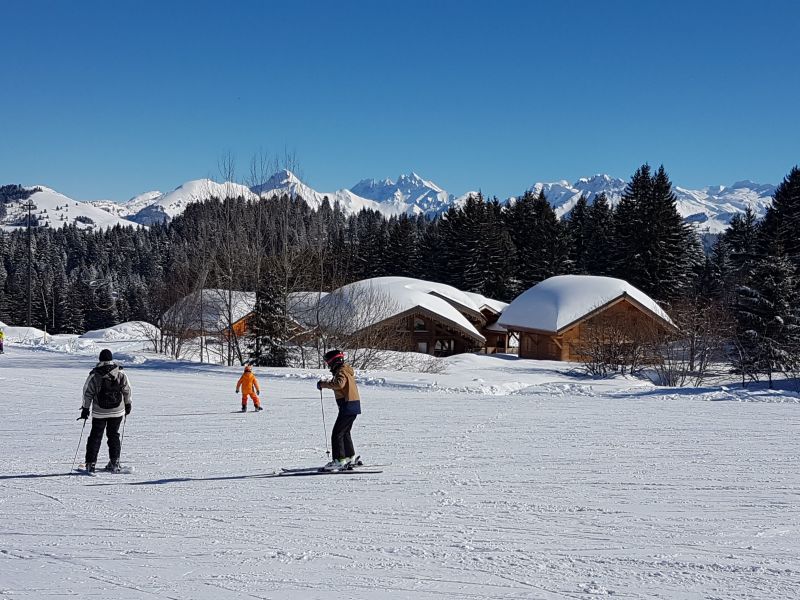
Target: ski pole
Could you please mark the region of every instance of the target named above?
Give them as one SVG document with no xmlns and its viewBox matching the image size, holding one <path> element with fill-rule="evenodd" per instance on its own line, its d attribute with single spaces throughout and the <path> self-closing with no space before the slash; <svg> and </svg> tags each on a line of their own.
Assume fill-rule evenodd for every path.
<svg viewBox="0 0 800 600">
<path fill-rule="evenodd" d="M 126 414 L 123 418 L 122 432 L 120 442 L 120 457 L 118 462 L 121 464 L 121 455 L 125 432 L 125 425 L 127 417 L 127 415 Z"/>
<path fill-rule="evenodd" d="M 326 452 L 326 456 L 329 458 L 330 456 L 330 452 L 328 448 L 327 428 L 326 428 L 324 408 L 323 397 L 323 393 L 320 388 L 320 397 L 322 416 L 324 432 Z"/>
<path fill-rule="evenodd" d="M 74 467 L 78 452 L 79 452 L 82 440 L 82 436 L 85 429 L 85 427 L 87 419 L 84 419 L 84 422 L 81 431 L 79 441 L 70 471 L 71 475 L 74 471 Z"/>
</svg>

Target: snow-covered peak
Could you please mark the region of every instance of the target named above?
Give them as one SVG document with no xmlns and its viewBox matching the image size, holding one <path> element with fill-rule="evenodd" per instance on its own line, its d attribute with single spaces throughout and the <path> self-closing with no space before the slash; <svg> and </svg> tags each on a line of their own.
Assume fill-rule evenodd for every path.
<svg viewBox="0 0 800 600">
<path fill-rule="evenodd" d="M 254 187 L 253 191 L 262 198 L 268 198 L 285 195 L 302 198 L 312 208 L 317 209 L 322 206 L 326 198 L 332 207 L 336 202 L 344 212 L 350 214 L 356 213 L 366 209 L 376 210 L 387 214 L 377 202 L 364 198 L 349 190 L 345 189 L 327 193 L 317 191 L 304 183 L 291 172 L 287 170 L 282 170 L 275 174 L 263 185 Z M 388 214 L 397 214 L 397 210 L 393 213 Z"/>
<path fill-rule="evenodd" d="M 186 182 L 170 192 L 161 195 L 130 218 L 135 221 L 144 224 L 150 224 L 168 221 L 183 213 L 188 205 L 214 198 L 220 199 L 242 197 L 249 200 L 254 200 L 258 198 L 247 186 L 231 182 L 219 183 L 209 179 L 199 179 Z"/>
<path fill-rule="evenodd" d="M 286 169 L 282 169 L 274 174 L 264 183 L 251 188 L 254 193 L 259 194 L 265 191 L 283 188 L 290 186 L 295 186 L 302 183 L 300 179 L 291 171 Z"/>
<path fill-rule="evenodd" d="M 351 188 L 352 192 L 358 195 L 392 207 L 397 211 L 413 214 L 425 214 L 432 215 L 446 211 L 456 198 L 431 181 L 425 179 L 414 172 L 408 174 L 401 174 L 395 182 L 388 178 L 383 180 L 364 179 Z"/>
<path fill-rule="evenodd" d="M 153 190 L 135 196 L 131 198 L 123 204 L 130 212 L 130 214 L 134 214 L 143 208 L 155 202 L 160 197 L 164 194 L 161 191 Z"/>
<path fill-rule="evenodd" d="M 57 228 L 73 224 L 82 229 L 103 229 L 116 226 L 137 226 L 137 224 L 96 206 L 89 202 L 81 202 L 60 193 L 51 188 L 39 185 L 26 188 L 39 190 L 30 196 L 29 201 L 33 206 L 32 213 L 38 225 Z M 27 201 L 14 201 L 6 205 L 6 215 L 0 222 L 1 229 L 12 230 L 27 226 Z"/>
</svg>

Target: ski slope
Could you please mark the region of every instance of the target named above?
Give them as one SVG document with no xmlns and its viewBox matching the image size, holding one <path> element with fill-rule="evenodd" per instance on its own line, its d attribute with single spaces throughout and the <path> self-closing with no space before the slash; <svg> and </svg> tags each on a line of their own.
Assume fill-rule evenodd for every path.
<svg viewBox="0 0 800 600">
<path fill-rule="evenodd" d="M 800 396 L 787 392 L 743 392 L 723 389 L 663 390 L 632 380 L 590 381 L 572 372 L 570 365 L 480 356 L 452 357 L 444 373 L 360 373 L 364 412 L 354 426 L 355 447 L 367 463 L 389 463 L 380 475 L 273 478 L 278 467 L 315 465 L 326 461 L 320 399 L 314 383 L 321 370 L 255 369 L 265 393 L 263 413 L 240 413 L 234 388 L 240 369 L 168 361 L 139 354 L 120 354 L 133 386 L 133 411 L 126 424 L 122 455 L 137 471 L 132 475 L 67 476 L 80 434 L 79 393 L 93 357 L 9 344 L 0 359 L 0 406 L 4 459 L 0 481 L 0 599 L 83 598 L 213 600 L 239 599 L 452 599 L 731 598 L 788 599 L 800 596 L 800 439 Z M 325 398 L 327 432 L 335 417 L 332 397 Z M 84 434 L 77 460 L 81 463 L 86 439 Z M 105 443 L 98 460 L 107 460 Z"/>
</svg>

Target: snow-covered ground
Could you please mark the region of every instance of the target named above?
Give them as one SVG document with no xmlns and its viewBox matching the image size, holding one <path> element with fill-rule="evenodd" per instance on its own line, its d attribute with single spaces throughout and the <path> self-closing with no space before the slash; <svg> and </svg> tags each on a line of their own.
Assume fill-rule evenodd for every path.
<svg viewBox="0 0 800 600">
<path fill-rule="evenodd" d="M 230 599 L 559 598 L 797 598 L 800 593 L 800 437 L 800 396 L 787 392 L 741 392 L 733 389 L 663 390 L 631 379 L 592 381 L 577 374 L 570 365 L 488 356 L 461 356 L 447 359 L 444 373 L 361 372 L 363 415 L 356 421 L 353 440 L 367 463 L 385 464 L 383 474 L 274 477 L 278 467 L 315 465 L 326 461 L 320 398 L 312 382 L 323 372 L 310 370 L 255 369 L 264 389 L 265 412 L 240 414 L 234 388 L 240 369 L 169 361 L 133 351 L 120 353 L 133 386 L 133 412 L 126 422 L 122 460 L 137 467 L 134 475 L 67 476 L 82 431 L 78 413 L 81 386 L 95 359 L 79 352 L 53 352 L 11 342 L 0 360 L 0 408 L 4 464 L 0 478 L 0 598 Z M 328 433 L 335 416 L 333 399 L 325 396 L 325 419 Z M 77 457 L 81 463 L 86 438 L 84 434 Z"/>
</svg>

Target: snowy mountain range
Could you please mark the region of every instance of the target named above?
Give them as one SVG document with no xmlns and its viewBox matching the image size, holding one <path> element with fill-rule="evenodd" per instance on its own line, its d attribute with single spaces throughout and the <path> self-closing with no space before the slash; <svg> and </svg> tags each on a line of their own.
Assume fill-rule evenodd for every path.
<svg viewBox="0 0 800 600">
<path fill-rule="evenodd" d="M 769 184 L 760 184 L 749 181 L 739 181 L 730 186 L 711 186 L 696 190 L 674 186 L 673 190 L 677 198 L 677 209 L 687 222 L 696 224 L 701 232 L 718 233 L 726 229 L 733 215 L 743 213 L 747 207 L 751 208 L 758 217 L 763 217 L 771 203 L 776 187 Z M 601 193 L 605 193 L 611 205 L 615 206 L 621 198 L 627 183 L 625 180 L 610 177 L 606 175 L 596 175 L 589 178 L 582 178 L 572 184 L 566 181 L 550 183 L 537 183 L 529 189 L 537 195 L 542 189 L 559 216 L 564 216 L 574 207 L 581 195 L 585 195 L 591 203 Z"/>
<path fill-rule="evenodd" d="M 388 217 L 403 214 L 433 216 L 444 212 L 451 206 L 461 204 L 472 191 L 457 197 L 413 172 L 394 179 L 363 179 L 351 188 L 322 193 L 307 185 L 290 171 L 281 170 L 261 185 L 252 188 L 236 183 L 218 183 L 208 179 L 189 181 L 169 192 L 150 191 L 120 203 L 108 200 L 80 202 L 46 188 L 30 197 L 40 210 L 47 209 L 46 224 L 56 227 L 74 221 L 82 226 L 145 225 L 168 221 L 181 214 L 189 204 L 210 198 L 240 196 L 253 200 L 285 194 L 302 197 L 312 208 L 319 208 L 326 197 L 331 204 L 337 202 L 346 213 L 351 214 L 366 209 L 377 210 Z M 758 217 L 763 216 L 772 201 L 775 185 L 741 181 L 729 186 L 711 186 L 695 190 L 674 186 L 678 210 L 687 221 L 696 224 L 700 232 L 719 233 L 725 229 L 733 216 L 750 207 Z M 564 181 L 533 184 L 529 189 L 537 195 L 542 189 L 559 216 L 565 216 L 583 194 L 592 202 L 601 192 L 606 194 L 612 206 L 619 202 L 627 181 L 605 175 L 596 175 L 573 182 Z M 7 229 L 20 225 L 21 203 L 15 208 L 13 202 L 7 209 L 7 215 L 0 225 Z M 55 210 L 62 205 L 70 209 Z"/>
<path fill-rule="evenodd" d="M 362 197 L 377 201 L 385 207 L 391 207 L 399 212 L 410 214 L 438 214 L 446 211 L 453 202 L 454 197 L 431 181 L 425 180 L 413 172 L 408 175 L 400 175 L 396 182 L 388 178 L 383 180 L 364 179 L 351 188 L 352 192 Z"/>
</svg>

